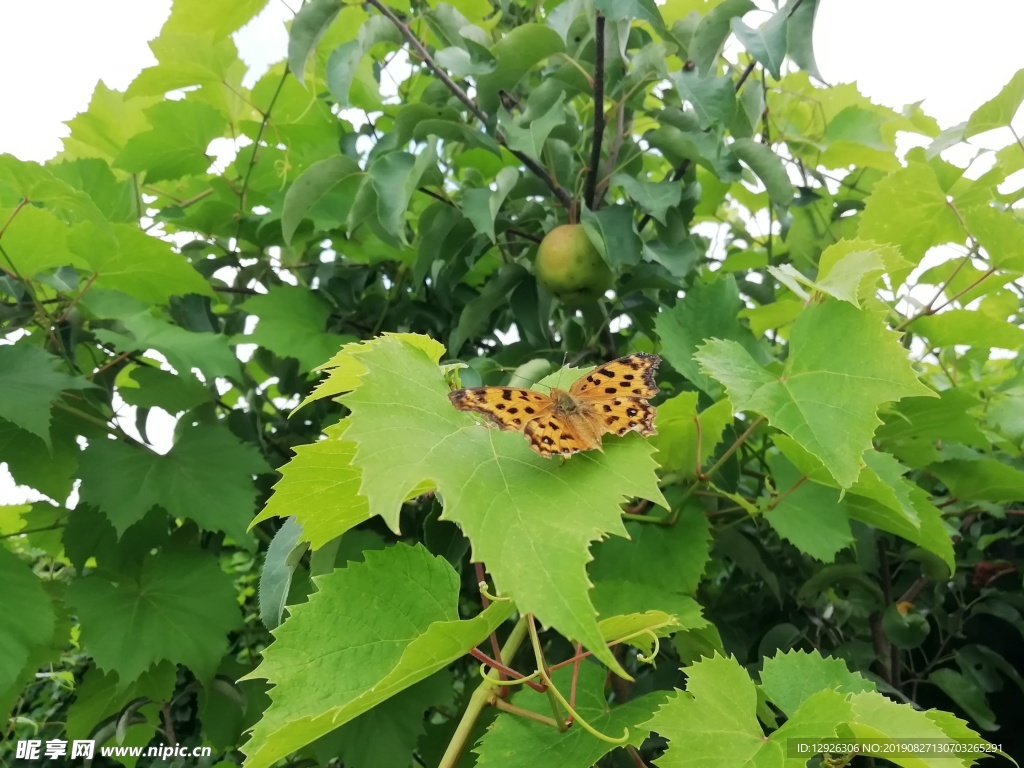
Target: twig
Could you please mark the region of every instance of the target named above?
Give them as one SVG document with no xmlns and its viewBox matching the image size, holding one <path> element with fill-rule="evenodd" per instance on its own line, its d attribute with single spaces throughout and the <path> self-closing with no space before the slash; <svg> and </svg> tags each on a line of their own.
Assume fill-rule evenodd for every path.
<svg viewBox="0 0 1024 768">
<path fill-rule="evenodd" d="M 604 97 L 605 81 L 605 64 L 604 59 L 605 37 L 605 15 L 597 13 L 595 23 L 595 70 L 593 86 L 594 112 L 594 122 L 590 163 L 585 188 L 584 197 L 585 203 L 590 210 L 595 210 L 595 196 L 598 176 L 605 123 Z"/>
<path fill-rule="evenodd" d="M 238 261 L 240 254 L 240 240 L 245 214 L 246 200 L 248 187 L 259 150 L 259 146 L 270 120 L 273 109 L 290 72 L 287 64 L 279 81 L 266 110 L 262 114 L 262 120 L 253 144 L 253 148 L 239 194 L 239 202 L 238 221 L 235 237 L 235 250 L 233 254 Z"/>
<path fill-rule="evenodd" d="M 402 20 L 379 0 L 366 0 L 394 24 L 428 67 L 442 82 L 470 111 L 478 119 L 486 125 L 489 119 L 486 112 L 457 84 L 436 63 L 425 47 Z M 546 184 L 567 210 L 572 211 L 574 207 L 572 197 L 540 163 L 527 155 L 508 146 L 500 130 L 495 132 L 495 138 L 532 172 Z"/>
</svg>

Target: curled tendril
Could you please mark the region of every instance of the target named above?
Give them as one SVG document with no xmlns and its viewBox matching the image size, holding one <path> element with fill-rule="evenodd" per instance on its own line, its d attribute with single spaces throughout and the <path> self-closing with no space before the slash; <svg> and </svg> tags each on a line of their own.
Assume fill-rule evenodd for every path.
<svg viewBox="0 0 1024 768">
<path fill-rule="evenodd" d="M 481 664 L 479 670 L 481 676 L 489 683 L 495 686 L 511 686 L 529 683 L 539 677 L 539 672 L 535 671 L 531 675 L 519 678 L 506 680 L 499 680 L 488 676 L 488 664 Z"/>
<path fill-rule="evenodd" d="M 660 650 L 660 639 L 654 631 L 646 628 L 642 633 L 651 636 L 653 643 L 653 648 L 649 657 L 638 650 L 637 655 L 637 659 L 641 662 L 647 664 L 653 664 Z"/>
<path fill-rule="evenodd" d="M 511 598 L 498 596 L 491 594 L 488 590 L 486 582 L 480 581 L 478 584 L 478 588 L 481 594 L 489 600 L 493 602 L 511 602 Z"/>
</svg>

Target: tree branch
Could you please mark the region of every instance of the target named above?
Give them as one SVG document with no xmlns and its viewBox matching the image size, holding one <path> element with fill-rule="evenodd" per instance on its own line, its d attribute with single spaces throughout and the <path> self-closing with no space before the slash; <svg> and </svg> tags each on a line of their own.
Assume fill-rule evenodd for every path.
<svg viewBox="0 0 1024 768">
<path fill-rule="evenodd" d="M 457 84 L 439 67 L 425 47 L 402 20 L 379 0 L 367 0 L 368 4 L 374 7 L 394 24 L 427 66 L 442 82 L 467 108 L 474 116 L 486 125 L 489 119 L 487 113 Z M 496 130 L 495 138 L 535 175 L 545 183 L 566 209 L 572 211 L 574 207 L 572 197 L 538 161 L 519 151 L 509 148 L 500 130 Z"/>
<path fill-rule="evenodd" d="M 593 211 L 595 208 L 595 196 L 598 176 L 605 123 L 604 98 L 605 74 L 604 49 L 605 45 L 605 18 L 603 14 L 597 13 L 595 23 L 595 66 L 593 88 L 594 110 L 594 122 L 591 154 L 584 195 L 585 205 Z"/>
</svg>

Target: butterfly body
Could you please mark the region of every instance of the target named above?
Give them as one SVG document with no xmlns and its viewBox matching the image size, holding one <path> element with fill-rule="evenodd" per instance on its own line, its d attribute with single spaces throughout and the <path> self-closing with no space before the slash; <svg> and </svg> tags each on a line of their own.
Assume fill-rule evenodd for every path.
<svg viewBox="0 0 1024 768">
<path fill-rule="evenodd" d="M 607 433 L 622 435 L 634 430 L 645 436 L 656 435 L 654 424 L 655 408 L 646 401 L 659 392 L 653 376 L 661 359 L 655 355 L 637 353 L 608 362 L 576 380 L 568 390 L 552 388 L 549 394 L 513 387 L 481 387 L 455 390 L 448 395 L 456 409 L 480 413 L 502 429 L 523 432 L 533 450 L 544 457 L 567 456 L 580 451 L 600 449 L 603 435 Z"/>
</svg>

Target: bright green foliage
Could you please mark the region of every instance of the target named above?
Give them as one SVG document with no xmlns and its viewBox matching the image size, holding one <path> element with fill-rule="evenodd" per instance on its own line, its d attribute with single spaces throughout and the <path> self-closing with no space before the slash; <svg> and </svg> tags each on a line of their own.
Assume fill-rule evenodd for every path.
<svg viewBox="0 0 1024 768">
<path fill-rule="evenodd" d="M 841 487 L 850 487 L 860 473 L 863 452 L 869 447 L 872 433 L 881 422 L 875 414 L 880 404 L 910 396 L 928 394 L 928 388 L 920 384 L 899 348 L 897 337 L 885 328 L 874 315 L 859 311 L 844 303 L 828 302 L 805 309 L 798 319 L 791 334 L 792 352 L 781 375 L 775 375 L 758 366 L 752 357 L 735 342 L 710 341 L 695 354 L 706 373 L 722 383 L 736 409 L 756 411 L 819 458 Z M 832 353 L 840 345 L 844 351 L 840 357 Z"/>
<path fill-rule="evenodd" d="M 636 495 L 660 502 L 650 448 L 635 436 L 607 441 L 604 453 L 581 455 L 577 460 L 544 459 L 531 451 L 522 436 L 483 428 L 469 415 L 453 410 L 437 367 L 425 355 L 397 340 L 383 340 L 357 356 L 367 370 L 357 389 L 343 400 L 353 413 L 344 436 L 358 446 L 351 464 L 362 471 L 361 493 L 368 499 L 370 512 L 381 516 L 396 531 L 401 503 L 422 481 L 431 480 L 444 500 L 444 519 L 458 523 L 473 544 L 473 558 L 486 562 L 500 592 L 514 599 L 518 607 L 576 640 L 615 666 L 598 633 L 585 572 L 589 544 L 603 534 L 624 534 L 618 503 Z M 557 585 L 558 599 L 551 600 L 552 585 Z"/>
<path fill-rule="evenodd" d="M 202 680 L 213 674 L 224 651 L 225 633 L 238 625 L 238 615 L 229 577 L 221 571 L 215 559 L 199 553 L 170 551 L 145 560 L 138 574 L 127 573 L 112 575 L 92 574 L 76 582 L 69 591 L 67 600 L 87 628 L 82 637 L 83 644 L 102 671 L 117 674 L 120 689 L 134 682 L 150 665 L 164 660 L 189 665 Z"/>
<path fill-rule="evenodd" d="M 275 639 L 256 674 L 273 682 L 272 704 L 245 746 L 249 766 L 267 766 L 432 674 L 479 643 L 511 612 L 509 604 L 497 604 L 473 620 L 460 621 L 457 608 L 458 588 L 457 574 L 444 561 L 430 555 L 424 548 L 399 545 L 380 552 L 367 553 L 365 563 L 353 564 L 320 579 L 308 603 L 295 607 L 292 618 L 275 632 Z M 347 671 L 342 677 L 334 673 L 341 668 Z M 324 623 L 324 616 L 335 618 Z"/>
<path fill-rule="evenodd" d="M 266 469 L 263 459 L 249 447 L 241 444 L 227 431 L 211 427 L 198 427 L 184 432 L 168 455 L 161 456 L 145 449 L 110 440 L 98 440 L 81 457 L 82 499 L 102 508 L 120 535 L 156 504 L 173 516 L 195 520 L 203 529 L 223 531 L 245 546 L 247 541 L 246 529 L 253 510 L 254 492 L 250 477 Z M 113 475 L 106 470 L 111 466 L 118 466 L 119 472 Z"/>
<path fill-rule="evenodd" d="M 875 104 L 853 84 L 826 85 L 814 60 L 816 0 L 786 0 L 769 9 L 745 0 L 395 0 L 302 2 L 287 22 L 288 59 L 250 70 L 250 41 L 288 9 L 259 0 L 175 0 L 148 67 L 121 93 L 99 84 L 52 162 L 0 158 L 0 490 L 0 565 L 6 612 L 0 619 L 0 708 L 5 714 L 0 764 L 20 739 L 94 738 L 102 745 L 211 745 L 210 765 L 265 765 L 283 762 L 365 768 L 501 766 L 803 765 L 785 750 L 789 737 L 993 737 L 1022 752 L 1014 695 L 1024 688 L 1021 501 L 1024 497 L 1022 333 L 1024 153 L 1008 131 L 1024 98 L 1021 72 L 962 124 L 945 130 L 917 104 L 896 109 Z M 450 389 L 477 386 L 564 387 L 603 362 L 638 351 L 660 355 L 654 436 L 605 436 L 601 450 L 544 460 L 522 438 L 451 406 Z M 562 224 L 583 225 L 609 289 L 575 303 L 540 289 L 538 243 Z M 560 726 L 578 665 L 574 725 Z M 537 675 L 499 699 L 501 676 Z M 549 695 L 536 691 L 542 667 L 555 669 Z"/>
<path fill-rule="evenodd" d="M 50 406 L 64 390 L 89 388 L 90 384 L 82 379 L 70 376 L 55 369 L 59 361 L 41 349 L 25 346 L 2 346 L 0 350 L 0 388 L 3 392 L 3 397 L 0 401 L 0 417 L 34 434 L 50 446 Z"/>
<path fill-rule="evenodd" d="M 40 581 L 26 564 L 20 562 L 18 558 L 5 550 L 0 549 L 0 579 L 10 592 L 5 606 L 12 620 L 5 622 L 0 632 L 0 645 L 3 661 L 0 665 L 0 702 L 9 702 L 17 691 L 24 670 L 37 649 L 48 644 L 53 634 L 56 619 L 53 606 Z"/>
</svg>

